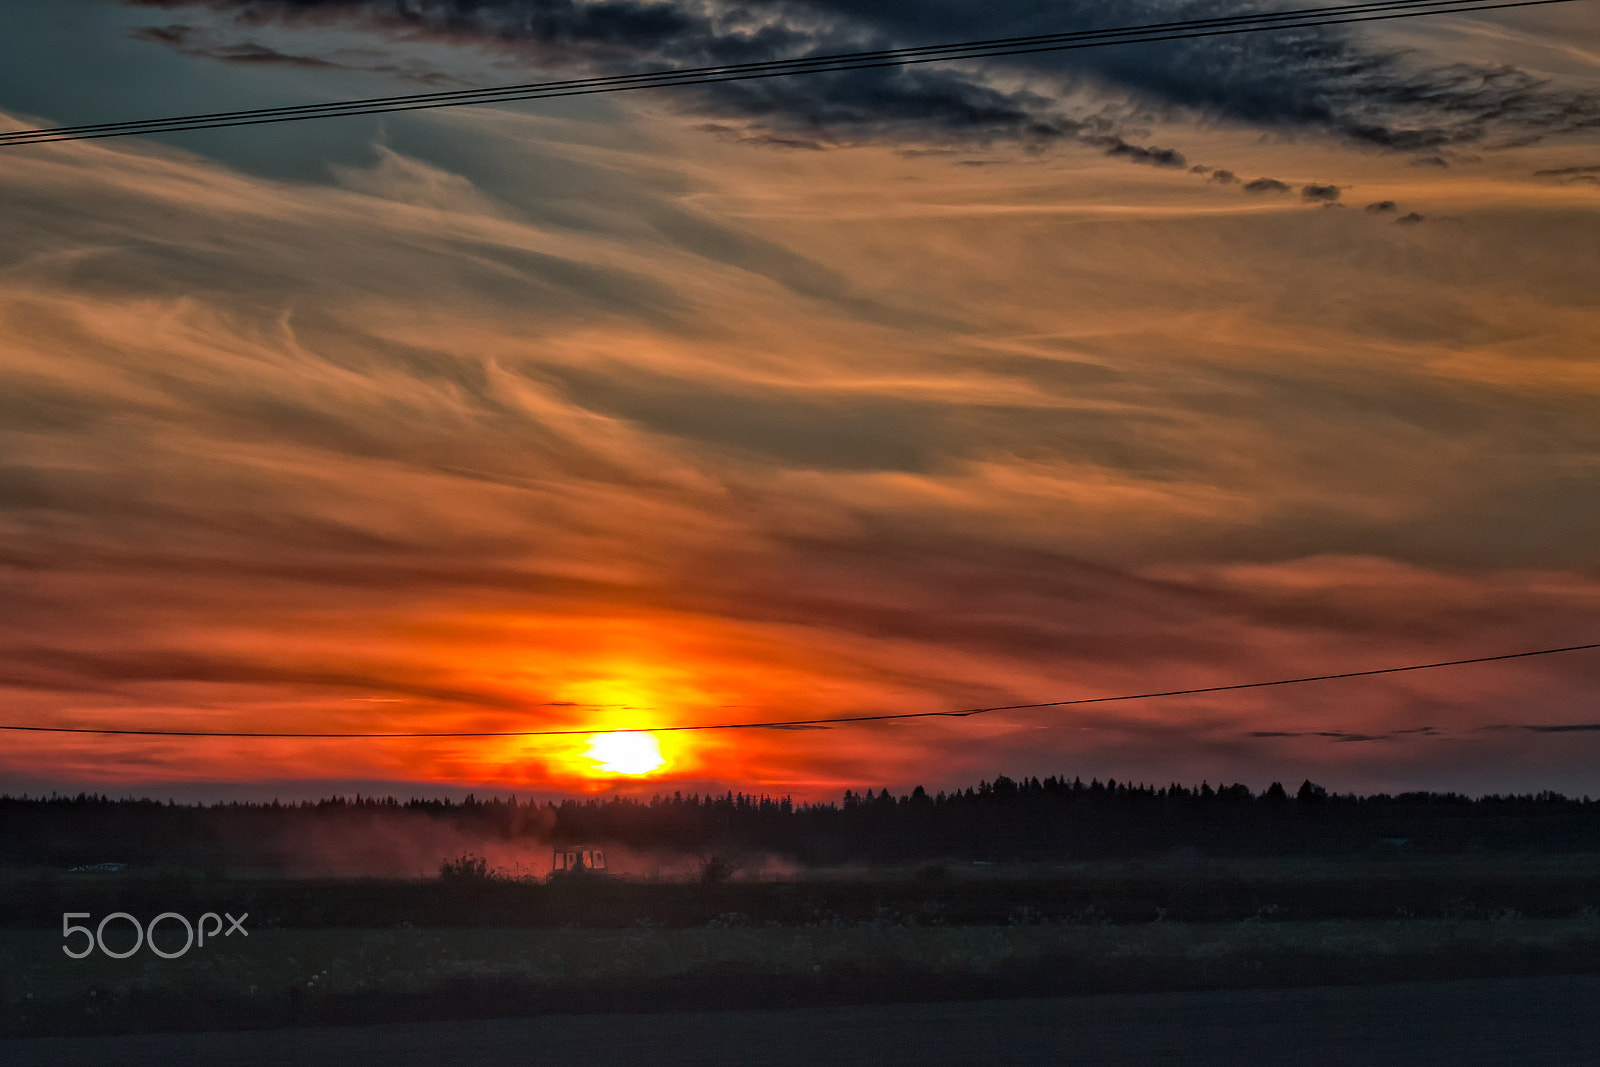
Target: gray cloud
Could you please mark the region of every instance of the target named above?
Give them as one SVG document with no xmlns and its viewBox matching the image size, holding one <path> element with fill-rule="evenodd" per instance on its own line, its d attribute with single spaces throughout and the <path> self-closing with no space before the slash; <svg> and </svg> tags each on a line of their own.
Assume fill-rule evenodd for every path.
<svg viewBox="0 0 1600 1067">
<path fill-rule="evenodd" d="M 135 38 L 166 45 L 186 54 L 249 65 L 285 66 L 312 69 L 337 67 L 342 65 L 330 60 L 311 56 L 291 55 L 254 42 L 230 44 L 217 44 L 209 40 L 210 35 L 202 29 L 185 25 L 172 25 L 161 27 L 142 27 L 131 32 Z"/>
<path fill-rule="evenodd" d="M 1118 137 L 1087 138 L 1088 144 L 1106 144 L 1106 155 L 1161 167 L 1182 168 L 1188 165 L 1185 157 L 1175 150 L 1152 147 L 1143 147 L 1131 144 Z"/>
<path fill-rule="evenodd" d="M 1534 177 L 1539 178 L 1554 179 L 1563 184 L 1592 184 L 1600 187 L 1600 166 L 1592 165 L 1579 165 L 1560 168 L 1542 169 L 1534 172 Z"/>
<path fill-rule="evenodd" d="M 313 70 L 320 69 L 331 70 L 342 69 L 391 75 L 434 86 L 460 85 L 459 80 L 417 62 L 400 63 L 384 61 L 381 53 L 363 49 L 338 49 L 321 56 L 285 52 L 251 40 L 230 42 L 211 28 L 184 24 L 140 27 L 128 32 L 133 38 L 167 46 L 185 55 L 247 66 L 272 66 Z"/>
<path fill-rule="evenodd" d="M 1340 28 L 1322 28 L 1019 56 L 986 61 L 986 69 L 1024 75 L 1025 87 L 1001 86 L 973 65 L 863 70 L 720 84 L 695 90 L 699 109 L 787 133 L 800 129 L 819 142 L 928 137 L 1015 141 L 1036 145 L 1106 133 L 1104 115 L 1075 114 L 1062 100 L 1073 87 L 1090 84 L 1236 121 L 1262 125 L 1320 129 L 1389 150 L 1434 152 L 1455 145 L 1531 140 L 1600 127 L 1600 94 L 1558 89 L 1519 69 L 1458 64 L 1426 68 L 1409 55 L 1373 49 Z M 361 26 L 414 38 L 419 35 L 502 50 L 530 67 L 579 67 L 607 72 L 771 60 L 864 49 L 1103 27 L 1110 16 L 1098 5 L 971 4 L 948 0 L 711 0 L 707 3 L 556 0 L 123 0 L 138 7 L 209 9 L 247 39 L 203 53 L 232 63 L 316 62 L 318 57 L 285 55 L 248 39 L 268 27 Z M 1216 0 L 1173 0 L 1120 8 L 1114 21 L 1125 24 L 1214 16 L 1225 10 Z M 1127 146 L 1113 149 L 1135 161 L 1177 166 L 1176 152 Z M 147 38 L 181 48 L 193 47 L 155 32 Z"/>
<path fill-rule="evenodd" d="M 1339 201 L 1341 190 L 1340 186 L 1329 184 L 1313 184 L 1304 185 L 1301 190 L 1301 199 L 1307 202 L 1333 203 Z"/>
<path fill-rule="evenodd" d="M 1326 731 L 1249 731 L 1245 736 L 1262 739 L 1281 738 L 1323 738 L 1335 743 L 1365 742 L 1387 740 L 1399 733 L 1413 733 L 1422 731 L 1397 731 L 1393 734 L 1371 734 L 1331 730 Z"/>
<path fill-rule="evenodd" d="M 1270 192 L 1287 193 L 1292 189 L 1288 184 L 1279 180 L 1266 177 L 1261 177 L 1243 185 L 1246 193 L 1265 193 Z"/>
</svg>

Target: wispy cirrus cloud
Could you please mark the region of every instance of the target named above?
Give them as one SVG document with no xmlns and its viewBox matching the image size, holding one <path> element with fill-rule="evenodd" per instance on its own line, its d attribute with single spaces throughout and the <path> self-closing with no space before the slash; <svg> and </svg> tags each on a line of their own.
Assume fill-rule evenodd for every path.
<svg viewBox="0 0 1600 1067">
<path fill-rule="evenodd" d="M 374 161 L 319 185 L 261 180 L 170 151 L 75 144 L 31 149 L 6 171 L 0 326 L 0 569 L 7 587 L 0 669 L 14 716 L 58 723 L 354 729 L 503 729 L 954 708 L 1199 685 L 1562 643 L 1592 618 L 1592 422 L 1569 399 L 1584 387 L 1581 347 L 1592 219 L 1527 209 L 1437 234 L 1240 196 L 1140 170 L 1160 198 L 1130 199 L 1125 167 L 1091 157 L 1063 198 L 1058 172 L 959 169 L 890 150 L 772 156 L 684 132 L 653 130 L 629 144 L 561 120 L 485 113 L 458 119 L 482 160 L 452 168 L 396 136 Z M 1594 667 L 1580 662 L 1327 690 L 874 728 L 685 739 L 673 756 L 685 776 L 816 795 L 869 780 L 951 782 L 1010 770 L 1260 778 L 1289 761 L 1337 782 L 1441 774 L 1443 739 L 1405 741 L 1421 725 L 1576 719 Z M 561 750 L 530 746 L 208 747 L 30 740 L 9 758 L 80 780 L 270 774 L 564 786 L 573 784 Z M 1396 753 L 1392 767 L 1353 771 L 1352 751 Z M 1505 259 L 1536 236 L 1552 258 Z M 1585 191 L 1542 187 L 1566 213 Z"/>
</svg>

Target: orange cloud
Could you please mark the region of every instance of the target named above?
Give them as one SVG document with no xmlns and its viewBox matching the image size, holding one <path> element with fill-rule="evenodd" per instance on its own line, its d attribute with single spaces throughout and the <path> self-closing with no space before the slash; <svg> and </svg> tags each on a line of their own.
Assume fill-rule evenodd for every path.
<svg viewBox="0 0 1600 1067">
<path fill-rule="evenodd" d="M 967 707 L 1194 686 L 1568 643 L 1593 628 L 1593 418 L 1565 392 L 1583 381 L 1595 316 L 1580 291 L 1600 224 L 1591 195 L 1506 179 L 1427 180 L 1468 222 L 1430 230 L 1243 198 L 1192 177 L 1071 156 L 977 169 L 874 149 L 780 157 L 658 126 L 632 146 L 585 136 L 584 123 L 491 113 L 457 121 L 502 177 L 558 158 L 575 176 L 545 199 L 582 206 L 586 189 L 606 190 L 607 211 L 554 220 L 527 187 L 491 189 L 472 161 L 385 151 L 331 185 L 265 181 L 171 151 L 72 145 L 9 155 L 0 195 L 44 208 L 4 215 L 0 299 L 0 675 L 10 719 L 35 723 L 322 732 L 577 729 L 570 738 L 303 742 L 15 736 L 0 759 L 6 785 L 360 781 L 531 790 L 730 788 L 827 797 L 850 785 L 956 784 L 1002 772 L 1198 778 L 1317 775 L 1332 785 L 1464 784 L 1483 743 L 1501 745 L 1505 780 L 1540 786 L 1587 781 L 1583 753 L 1482 729 L 1580 716 L 1597 667 L 1578 658 L 1321 688 L 841 729 L 662 733 L 663 772 L 625 787 L 585 773 L 582 753 L 592 730 Z M 1269 170 L 1307 182 L 1334 172 L 1326 157 L 1299 177 L 1286 147 Z"/>
</svg>

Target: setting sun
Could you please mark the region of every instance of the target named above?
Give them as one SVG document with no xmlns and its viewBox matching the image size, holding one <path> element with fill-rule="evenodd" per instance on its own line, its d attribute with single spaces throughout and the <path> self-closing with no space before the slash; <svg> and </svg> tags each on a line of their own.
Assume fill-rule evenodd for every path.
<svg viewBox="0 0 1600 1067">
<path fill-rule="evenodd" d="M 665 764 L 656 736 L 646 732 L 616 732 L 593 735 L 584 754 L 596 764 L 595 770 L 600 773 L 632 775 L 645 775 Z"/>
</svg>

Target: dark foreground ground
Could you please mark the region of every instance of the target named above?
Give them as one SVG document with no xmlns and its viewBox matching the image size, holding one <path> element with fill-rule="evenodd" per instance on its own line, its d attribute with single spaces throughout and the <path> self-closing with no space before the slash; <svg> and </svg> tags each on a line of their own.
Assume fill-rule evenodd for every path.
<svg viewBox="0 0 1600 1067">
<path fill-rule="evenodd" d="M 1600 976 L 1586 975 L 1273 990 L 1247 990 L 758 1011 L 537 1017 L 530 1019 L 96 1038 L 50 1038 L 0 1042 L 0 1061 L 12 1067 L 184 1067 L 227 1063 L 239 1067 L 430 1067 L 446 1063 L 636 1065 L 658 1067 L 825 1067 L 836 1064 L 920 1067 L 1135 1064 L 1232 1065 L 1520 1065 L 1600 1064 Z"/>
</svg>

